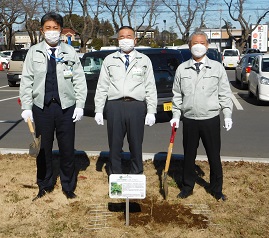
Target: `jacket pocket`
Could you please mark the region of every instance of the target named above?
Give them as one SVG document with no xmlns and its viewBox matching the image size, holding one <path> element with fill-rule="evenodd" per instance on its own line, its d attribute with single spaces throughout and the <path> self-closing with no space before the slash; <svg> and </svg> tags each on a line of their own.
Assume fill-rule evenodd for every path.
<svg viewBox="0 0 269 238">
<path fill-rule="evenodd" d="M 193 84 L 191 76 L 183 76 L 181 79 L 181 91 L 183 95 L 187 96 L 192 94 L 193 90 Z"/>
<path fill-rule="evenodd" d="M 120 71 L 122 70 L 120 66 L 121 65 L 109 65 L 107 71 L 108 69 L 109 78 L 110 76 L 111 81 L 118 81 L 123 77 L 124 77 L 123 73 Z"/>
<path fill-rule="evenodd" d="M 210 96 L 216 94 L 217 96 L 218 92 L 218 84 L 219 80 L 218 76 L 214 75 L 210 75 L 212 76 L 205 76 L 204 79 L 203 88 L 205 95 Z"/>
<path fill-rule="evenodd" d="M 147 66 L 142 66 L 144 67 L 133 67 L 131 71 L 132 75 L 132 78 L 134 81 L 143 82 L 145 77 Z"/>
<path fill-rule="evenodd" d="M 33 59 L 33 67 L 35 71 L 35 73 L 39 74 L 47 71 L 47 65 L 45 60 L 40 58 L 35 58 L 37 59 Z"/>
</svg>

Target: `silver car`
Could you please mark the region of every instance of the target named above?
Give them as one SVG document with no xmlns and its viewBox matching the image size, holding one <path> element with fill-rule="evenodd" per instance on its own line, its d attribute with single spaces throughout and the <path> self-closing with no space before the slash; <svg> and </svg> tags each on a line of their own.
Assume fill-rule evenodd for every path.
<svg viewBox="0 0 269 238">
<path fill-rule="evenodd" d="M 269 54 L 263 54 L 255 57 L 250 75 L 249 74 L 248 91 L 249 97 L 253 97 L 255 94 L 257 101 L 258 104 L 261 104 L 261 101 L 269 101 Z"/>
<path fill-rule="evenodd" d="M 242 90 L 243 89 L 247 89 L 248 81 L 249 73 L 250 75 L 253 60 L 256 56 L 262 54 L 260 53 L 250 53 L 252 54 L 247 54 L 242 57 L 235 69 L 235 75 L 236 83 L 240 84 Z"/>
</svg>

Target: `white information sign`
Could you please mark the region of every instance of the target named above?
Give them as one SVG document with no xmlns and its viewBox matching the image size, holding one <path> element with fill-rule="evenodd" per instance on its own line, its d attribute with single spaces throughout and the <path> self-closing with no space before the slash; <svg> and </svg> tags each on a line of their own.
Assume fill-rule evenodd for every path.
<svg viewBox="0 0 269 238">
<path fill-rule="evenodd" d="M 129 174 L 111 174 L 109 177 L 109 194 L 110 198 L 114 198 L 143 199 L 146 197 L 146 177 L 145 175 Z"/>
<path fill-rule="evenodd" d="M 266 25 L 258 25 L 256 29 L 252 32 L 251 37 L 251 48 L 259 49 L 262 52 L 267 52 L 268 38 L 268 26 Z M 256 26 L 252 25 L 252 29 L 253 28 Z"/>
</svg>

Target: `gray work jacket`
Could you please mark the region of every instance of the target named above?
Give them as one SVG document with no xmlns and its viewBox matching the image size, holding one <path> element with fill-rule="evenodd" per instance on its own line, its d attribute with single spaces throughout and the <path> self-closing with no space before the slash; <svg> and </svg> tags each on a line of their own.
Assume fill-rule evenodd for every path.
<svg viewBox="0 0 269 238">
<path fill-rule="evenodd" d="M 85 75 L 78 56 L 73 47 L 64 43 L 60 43 L 59 49 L 57 57 L 58 60 L 56 68 L 59 95 L 62 109 L 64 109 L 74 105 L 79 108 L 84 108 L 87 95 L 87 87 Z M 23 67 L 22 76 L 20 84 L 20 97 L 22 104 L 22 109 L 27 109 L 31 110 L 33 105 L 34 104 L 40 108 L 44 108 L 45 83 L 48 61 L 48 54 L 46 50 L 46 44 L 44 40 L 42 42 L 31 47 L 27 53 Z M 72 74 L 66 75 L 71 70 Z"/>
<path fill-rule="evenodd" d="M 232 114 L 233 105 L 231 97 L 232 97 L 232 93 L 230 87 L 228 78 L 225 70 L 222 64 L 216 61 L 212 60 L 210 60 L 206 55 L 205 62 L 198 76 L 193 65 L 193 58 L 183 63 L 177 68 L 173 88 L 172 110 L 174 118 L 180 118 L 182 114 L 186 118 L 199 120 L 208 119 L 215 117 L 222 111 L 224 115 L 224 118 L 231 118 Z"/>
<path fill-rule="evenodd" d="M 157 93 L 153 71 L 152 64 L 149 58 L 145 55 L 135 50 L 134 51 L 134 58 L 131 62 L 126 72 L 125 65 L 122 59 L 119 51 L 113 53 L 109 55 L 105 58 L 101 68 L 101 70 L 97 86 L 95 97 L 95 113 L 102 113 L 105 105 L 106 100 L 113 100 L 118 99 L 124 97 L 130 97 L 135 99 L 139 101 L 145 101 L 147 105 L 147 113 L 156 113 L 157 101 Z"/>
</svg>

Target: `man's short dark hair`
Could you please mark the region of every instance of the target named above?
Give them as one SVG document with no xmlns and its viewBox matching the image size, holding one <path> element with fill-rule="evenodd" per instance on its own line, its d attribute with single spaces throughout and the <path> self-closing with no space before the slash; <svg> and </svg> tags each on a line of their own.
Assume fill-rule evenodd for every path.
<svg viewBox="0 0 269 238">
<path fill-rule="evenodd" d="M 130 26 L 123 26 L 119 28 L 118 33 L 120 30 L 127 29 L 132 30 L 134 33 L 135 35 L 135 30 Z"/>
<path fill-rule="evenodd" d="M 49 12 L 45 14 L 41 19 L 41 27 L 43 27 L 45 23 L 45 22 L 50 21 L 54 21 L 58 24 L 59 24 L 62 29 L 63 27 L 63 18 L 60 14 L 53 12 Z"/>
<path fill-rule="evenodd" d="M 191 42 L 193 37 L 198 35 L 202 35 L 205 36 L 207 42 L 208 44 L 208 35 L 204 32 L 200 30 L 197 30 L 191 34 L 188 41 L 189 46 Z"/>
</svg>

